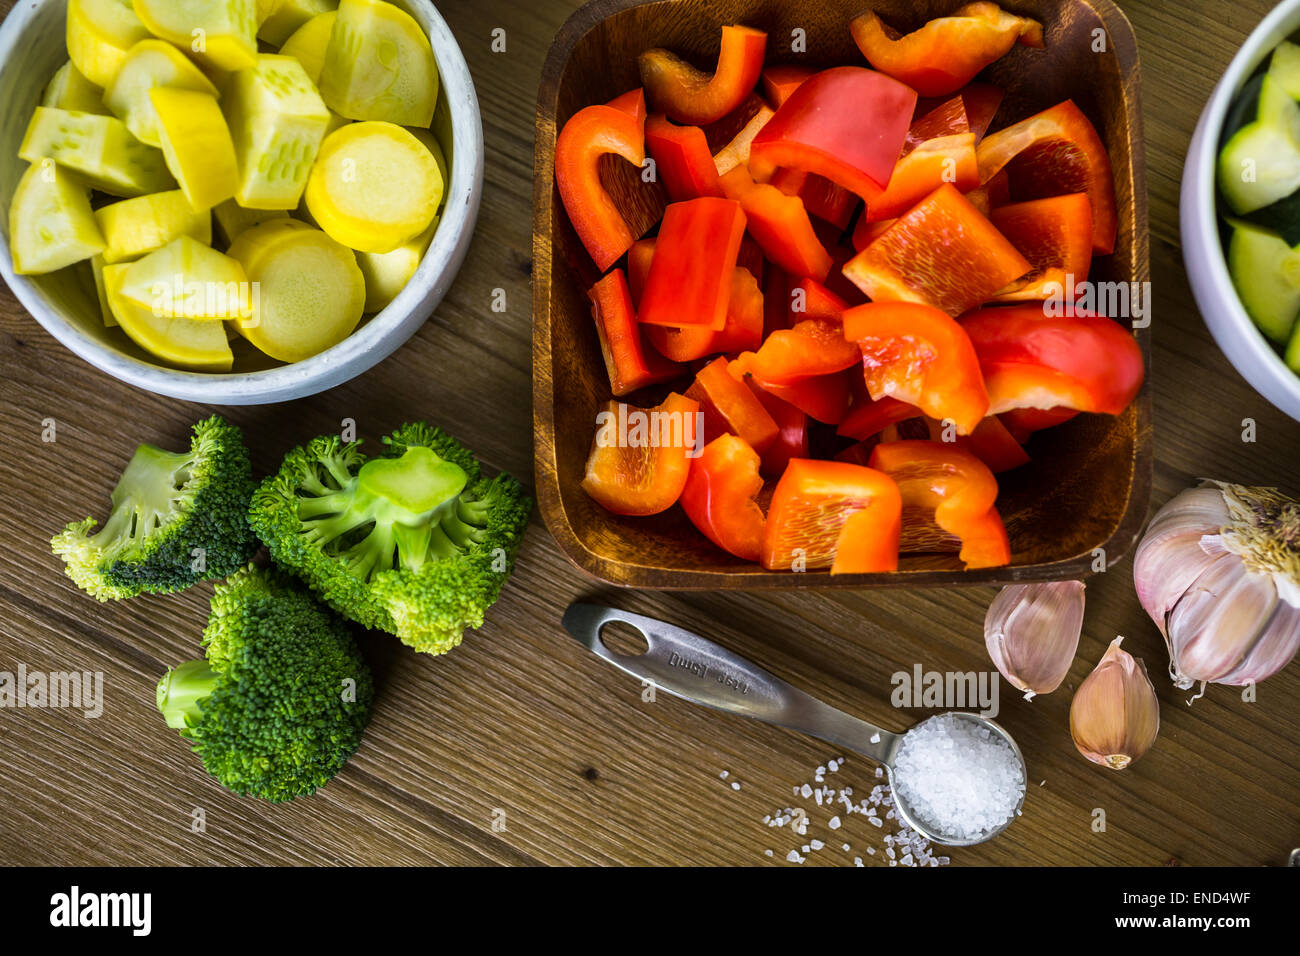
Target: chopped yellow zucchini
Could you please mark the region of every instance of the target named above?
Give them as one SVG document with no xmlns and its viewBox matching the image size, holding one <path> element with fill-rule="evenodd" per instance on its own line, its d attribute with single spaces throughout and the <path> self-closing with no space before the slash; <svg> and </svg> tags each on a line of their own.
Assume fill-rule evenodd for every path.
<svg viewBox="0 0 1300 956">
<path fill-rule="evenodd" d="M 180 189 L 120 201 L 100 208 L 93 214 L 107 244 L 102 256 L 107 265 L 142 256 L 161 248 L 181 236 L 186 235 L 210 246 L 212 237 L 210 210 L 194 210 Z"/>
<path fill-rule="evenodd" d="M 387 254 L 356 252 L 356 260 L 365 280 L 366 296 L 364 311 L 368 313 L 381 311 L 397 296 L 416 272 L 432 240 L 437 224 L 436 217 L 434 223 L 419 236 Z"/>
<path fill-rule="evenodd" d="M 161 86 L 193 90 L 217 96 L 217 89 L 200 70 L 175 47 L 164 41 L 150 38 L 135 45 L 128 53 L 113 83 L 105 93 L 104 101 L 113 114 L 124 121 L 132 133 L 141 141 L 156 147 L 162 146 L 156 113 L 149 96 L 150 89 Z"/>
<path fill-rule="evenodd" d="M 199 91 L 157 87 L 148 92 L 157 117 L 166 164 L 179 183 L 190 203 L 195 209 L 209 209 L 234 196 L 238 183 L 238 172 L 234 146 L 228 126 L 215 97 Z"/>
<path fill-rule="evenodd" d="M 52 159 L 92 187 L 116 196 L 136 196 L 171 188 L 175 185 L 160 151 L 137 140 L 122 121 L 112 116 L 69 111 L 50 107 L 38 107 L 34 112 L 19 150 L 19 157 L 33 163 L 45 158 Z"/>
<path fill-rule="evenodd" d="M 387 0 L 341 0 L 331 35 L 320 81 L 321 93 L 327 105 L 343 116 L 357 120 L 378 120 L 406 126 L 428 127 L 431 123 L 439 90 L 440 79 L 429 40 L 415 19 Z"/>
<path fill-rule="evenodd" d="M 203 321 L 248 318 L 252 313 L 256 290 L 250 286 L 245 270 L 238 261 L 207 246 L 188 236 L 182 236 L 160 249 L 129 265 L 118 286 L 118 295 L 164 318 L 180 317 Z"/>
<path fill-rule="evenodd" d="M 148 30 L 133 10 L 131 0 L 69 0 L 67 9 L 66 44 L 69 57 L 78 70 L 92 83 L 106 89 L 115 77 L 123 62 L 127 52 L 133 45 L 149 36 Z"/>
<path fill-rule="evenodd" d="M 134 0 L 135 11 L 148 30 L 156 36 L 191 52 L 197 59 L 219 69 L 233 71 L 253 66 L 257 50 L 255 35 L 257 30 L 256 11 L 252 0 Z"/>
<path fill-rule="evenodd" d="M 230 244 L 246 229 L 277 218 L 287 218 L 289 214 L 283 210 L 261 210 L 247 209 L 239 205 L 233 198 L 216 206 L 213 211 L 217 226 L 226 244 Z"/>
<path fill-rule="evenodd" d="M 103 259 L 102 255 L 95 255 L 89 261 L 92 277 L 101 311 L 103 322 L 106 327 L 114 327 L 118 324 L 108 301 L 106 287 L 103 272 L 106 264 Z"/>
<path fill-rule="evenodd" d="M 90 82 L 69 60 L 57 71 L 44 91 L 41 102 L 42 106 L 77 112 L 104 114 L 109 112 L 104 103 L 104 90 Z"/>
<path fill-rule="evenodd" d="M 85 187 L 67 172 L 50 160 L 42 160 L 30 165 L 17 185 L 9 212 L 9 236 L 15 272 L 19 274 L 42 274 L 52 272 L 96 255 L 104 249 L 104 241 L 96 224 Z"/>
<path fill-rule="evenodd" d="M 313 83 L 319 85 L 332 28 L 337 15 L 335 11 L 315 15 L 300 27 L 284 42 L 279 51 L 282 55 L 295 57 L 301 64 Z"/>
<path fill-rule="evenodd" d="M 284 0 L 256 0 L 255 12 L 256 14 L 256 23 L 259 29 L 265 21 L 277 12 L 283 4 Z"/>
<path fill-rule="evenodd" d="M 431 152 L 405 128 L 386 122 L 360 122 L 347 125 L 326 137 L 310 176 L 304 199 L 311 216 L 329 236 L 355 250 L 381 254 L 391 252 L 422 233 L 433 222 L 445 188 L 439 168 Z"/>
<path fill-rule="evenodd" d="M 338 6 L 338 0 L 282 0 L 277 9 L 261 24 L 258 33 L 260 39 L 275 46 L 280 47 L 303 25 L 317 15 L 335 10 Z"/>
<path fill-rule="evenodd" d="M 446 190 L 450 184 L 448 164 L 443 150 L 437 139 L 429 129 L 418 127 L 408 127 L 409 131 L 431 152 L 437 165 L 444 184 L 444 193 L 439 205 L 440 209 L 446 198 Z"/>
<path fill-rule="evenodd" d="M 280 361 L 293 362 L 308 358 L 341 342 L 353 332 L 362 317 L 366 295 L 365 282 L 353 252 L 319 230 L 290 218 L 268 222 L 243 232 L 232 245 L 229 254 L 240 261 L 258 293 L 254 301 L 253 318 L 236 324 L 239 333 L 264 353 Z"/>
<path fill-rule="evenodd" d="M 247 208 L 290 210 L 297 207 L 331 116 L 301 64 L 291 56 L 259 54 L 254 68 L 236 72 L 225 100 L 225 114 L 233 141 L 238 169 L 238 180 L 235 196 L 239 204 Z"/>
<path fill-rule="evenodd" d="M 121 295 L 121 287 L 129 272 L 136 264 L 105 265 L 103 273 L 107 300 L 113 315 L 124 332 L 144 350 L 172 365 L 198 371 L 229 372 L 234 363 L 223 323 L 164 316 Z"/>
</svg>

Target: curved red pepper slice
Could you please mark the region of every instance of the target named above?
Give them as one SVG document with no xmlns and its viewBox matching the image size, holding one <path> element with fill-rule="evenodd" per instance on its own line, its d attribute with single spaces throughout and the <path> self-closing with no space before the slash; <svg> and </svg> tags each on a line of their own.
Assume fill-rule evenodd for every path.
<svg viewBox="0 0 1300 956">
<path fill-rule="evenodd" d="M 914 511 L 921 511 L 944 531 L 961 541 L 959 557 L 967 569 L 994 567 L 1009 564 L 1011 556 L 1007 533 L 995 506 L 998 493 L 997 481 L 989 468 L 974 455 L 950 444 L 930 441 L 898 441 L 881 443 L 873 450 L 869 466 L 890 476 L 897 483 L 902 499 L 905 550 Z"/>
<path fill-rule="evenodd" d="M 802 83 L 817 71 L 810 68 L 794 65 L 773 65 L 762 70 L 761 79 L 765 97 L 773 110 L 779 109 L 789 97 Z"/>
<path fill-rule="evenodd" d="M 669 205 L 664 214 L 650 267 L 638 306 L 638 320 L 645 324 L 678 327 L 701 325 L 720 331 L 724 328 L 732 280 L 747 219 L 738 202 L 727 199 L 704 197 Z"/>
<path fill-rule="evenodd" d="M 992 301 L 1007 302 L 1060 298 L 1071 281 L 1081 283 L 1087 279 L 1093 254 L 1091 205 L 1086 193 L 1078 193 L 1001 206 L 991 211 L 991 222 L 1036 267 L 1034 272 L 1001 291 Z"/>
<path fill-rule="evenodd" d="M 731 364 L 733 374 L 750 376 L 756 386 L 798 409 L 809 417 L 822 423 L 835 425 L 842 421 L 851 401 L 850 383 L 843 373 L 818 375 L 802 378 L 787 384 L 782 384 L 763 379 L 755 371 L 756 365 L 754 352 L 746 352 L 739 355 Z"/>
<path fill-rule="evenodd" d="M 768 570 L 831 568 L 832 574 L 881 572 L 897 570 L 899 536 L 901 529 L 901 498 L 896 482 L 877 470 L 847 463 L 796 459 L 791 461 L 774 489 L 763 537 L 761 561 Z"/>
<path fill-rule="evenodd" d="M 654 114 L 647 119 L 645 130 L 646 148 L 655 161 L 659 179 L 663 182 L 670 201 L 677 202 L 706 196 L 723 197 L 715 165 L 703 130 L 693 126 L 677 126 L 669 121 L 661 114 Z"/>
<path fill-rule="evenodd" d="M 669 381 L 683 373 L 681 368 L 645 346 L 642 326 L 637 322 L 628 283 L 622 269 L 615 269 L 594 285 L 588 293 L 612 392 L 616 396 L 623 396 L 649 384 Z"/>
<path fill-rule="evenodd" d="M 714 122 L 738 107 L 751 92 L 759 80 L 766 49 L 766 33 L 743 26 L 724 26 L 722 30 L 720 51 L 716 71 L 712 74 L 702 72 L 669 51 L 657 48 L 646 51 L 637 58 L 640 75 L 651 106 L 676 121 L 699 126 Z"/>
<path fill-rule="evenodd" d="M 925 97 L 943 96 L 957 91 L 985 67 L 1007 53 L 1017 42 L 1030 47 L 1043 47 L 1043 28 L 1037 21 L 1006 13 L 994 3 L 978 2 L 961 7 L 953 16 L 931 20 L 919 29 L 905 35 L 887 25 L 873 12 L 863 13 L 850 22 L 850 30 L 861 52 L 875 68 L 906 83 Z"/>
<path fill-rule="evenodd" d="M 789 293 L 790 301 L 790 311 L 797 319 L 820 318 L 839 321 L 844 311 L 849 308 L 849 303 L 816 280 L 803 278 L 790 285 Z"/>
<path fill-rule="evenodd" d="M 714 439 L 692 463 L 690 472 L 679 500 L 689 519 L 714 544 L 741 559 L 755 561 L 759 560 L 765 518 L 756 498 L 765 483 L 759 473 L 760 457 L 742 438 L 728 434 Z"/>
<path fill-rule="evenodd" d="M 984 138 L 977 149 L 981 181 L 986 182 L 1004 168 L 1009 174 L 1013 199 L 1023 201 L 1086 191 L 1092 207 L 1093 249 L 1097 254 L 1110 254 L 1114 248 L 1118 223 L 1112 167 L 1105 146 L 1093 125 L 1071 100 L 1062 103 Z"/>
<path fill-rule="evenodd" d="M 749 156 L 756 179 L 766 179 L 780 166 L 818 174 L 866 200 L 883 191 L 901 151 L 916 103 L 915 91 L 879 72 L 857 67 L 837 67 L 815 74 L 797 88 L 753 140 Z"/>
<path fill-rule="evenodd" d="M 1060 425 L 1077 417 L 1080 413 L 1074 409 L 1056 408 L 1050 409 L 1018 408 L 1009 410 L 996 416 L 1005 426 L 1014 439 L 1022 445 L 1028 442 L 1035 432 Z"/>
<path fill-rule="evenodd" d="M 738 166 L 720 178 L 721 187 L 727 197 L 739 202 L 747 220 L 747 229 L 770 260 L 788 274 L 799 277 L 806 276 L 824 280 L 832 265 L 831 257 L 819 240 L 802 202 L 798 197 L 786 195 L 772 185 L 755 183 L 744 166 Z"/>
<path fill-rule="evenodd" d="M 870 221 L 880 221 L 898 218 L 946 182 L 963 192 L 980 186 L 974 133 L 966 132 L 926 140 L 902 157 L 895 167 L 887 188 L 883 193 L 868 202 L 864 218 Z"/>
<path fill-rule="evenodd" d="M 991 414 L 1000 414 L 1015 408 L 1068 409 L 1117 415 L 1123 412 L 1139 392 L 1146 372 L 1143 353 L 1129 330 L 1111 319 L 1088 314 L 1056 317 L 1046 314 L 1043 305 L 1037 304 L 982 309 L 963 318 L 961 323 L 977 354 L 989 394 Z"/>
<path fill-rule="evenodd" d="M 762 454 L 777 438 L 781 429 L 749 387 L 730 373 L 727 358 L 719 357 L 700 370 L 685 394 L 698 402 L 705 416 L 706 440 L 712 441 L 716 436 L 729 432 L 742 438 L 757 452 Z"/>
<path fill-rule="evenodd" d="M 644 161 L 644 131 L 641 124 L 628 113 L 609 106 L 598 105 L 584 108 L 570 118 L 561 131 L 556 142 L 555 167 L 557 186 L 568 217 L 584 246 L 600 271 L 605 272 L 624 254 L 636 239 L 613 200 L 603 186 L 599 174 L 599 159 L 606 154 L 615 154 L 639 167 Z"/>
<path fill-rule="evenodd" d="M 760 382 L 781 385 L 790 385 L 806 378 L 829 375 L 854 366 L 861 360 L 857 345 L 845 339 L 840 323 L 814 318 L 797 322 L 792 329 L 772 332 L 755 354 L 753 372 Z"/>
<path fill-rule="evenodd" d="M 642 326 L 650 343 L 657 352 L 675 362 L 689 362 L 711 355 L 746 351 L 758 348 L 763 339 L 764 299 L 752 274 L 744 268 L 738 267 L 734 270 L 725 326 L 720 332 L 700 326 L 675 328 L 649 325 Z"/>
<path fill-rule="evenodd" d="M 914 405 L 934 419 L 953 421 L 959 435 L 970 434 L 989 411 L 989 402 L 976 352 L 962 326 L 941 311 L 924 305 L 905 303 L 872 303 L 850 309 L 844 315 L 844 337 L 860 347 L 867 389 L 875 401 L 890 396 Z"/>
<path fill-rule="evenodd" d="M 905 215 L 844 266 L 843 273 L 874 302 L 913 302 L 932 306 L 952 316 L 963 314 L 1031 270 L 1032 266 L 951 183 L 944 183 Z"/>
<path fill-rule="evenodd" d="M 676 503 L 685 485 L 690 469 L 691 455 L 702 436 L 696 434 L 697 402 L 673 392 L 661 405 L 653 409 L 641 409 L 611 400 L 598 416 L 598 427 L 587 463 L 582 487 L 595 501 L 616 514 L 641 516 L 661 513 Z"/>
<path fill-rule="evenodd" d="M 647 117 L 647 107 L 643 88 L 638 87 L 609 101 L 606 105 L 626 113 L 634 119 L 638 124 L 645 124 Z"/>
</svg>

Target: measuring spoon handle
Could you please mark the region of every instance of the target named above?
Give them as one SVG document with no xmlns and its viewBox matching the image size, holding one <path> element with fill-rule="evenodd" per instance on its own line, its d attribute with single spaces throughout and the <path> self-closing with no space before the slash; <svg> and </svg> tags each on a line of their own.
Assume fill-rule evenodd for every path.
<svg viewBox="0 0 1300 956">
<path fill-rule="evenodd" d="M 626 673 L 691 702 L 796 730 L 864 755 L 882 764 L 890 765 L 901 737 L 833 708 L 780 679 L 751 662 L 694 633 L 660 620 L 596 604 L 575 603 L 565 612 L 562 623 L 570 633 L 593 652 Z M 599 638 L 603 626 L 615 622 L 627 623 L 642 634 L 649 647 L 643 655 L 625 655 L 610 650 Z"/>
</svg>

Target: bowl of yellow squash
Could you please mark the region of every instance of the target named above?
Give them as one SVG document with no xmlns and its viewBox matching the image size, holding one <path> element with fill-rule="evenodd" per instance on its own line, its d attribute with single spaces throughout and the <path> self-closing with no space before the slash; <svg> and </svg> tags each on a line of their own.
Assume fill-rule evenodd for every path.
<svg viewBox="0 0 1300 956">
<path fill-rule="evenodd" d="M 481 116 L 467 64 L 447 25 L 429 0 L 258 0 L 241 4 L 199 0 L 24 0 L 0 26 L 0 274 L 35 320 L 79 357 L 117 378 L 156 393 L 211 404 L 262 404 L 314 395 L 367 371 L 410 339 L 444 297 L 466 255 L 478 212 L 484 172 Z"/>
</svg>

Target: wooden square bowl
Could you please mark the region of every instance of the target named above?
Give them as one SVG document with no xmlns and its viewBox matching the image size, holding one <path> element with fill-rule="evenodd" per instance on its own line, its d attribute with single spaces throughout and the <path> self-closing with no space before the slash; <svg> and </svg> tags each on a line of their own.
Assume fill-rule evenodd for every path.
<svg viewBox="0 0 1300 956">
<path fill-rule="evenodd" d="M 820 67 L 866 63 L 850 37 L 848 21 L 868 4 L 892 24 L 908 30 L 957 9 L 959 0 L 595 0 L 577 11 L 559 31 L 543 71 L 537 111 L 534 218 L 534 407 L 536 479 L 543 518 L 565 555 L 589 574 L 615 585 L 669 589 L 726 589 L 980 585 L 1083 577 L 1099 559 L 1116 561 L 1136 542 L 1148 510 L 1152 468 L 1150 383 L 1118 419 L 1089 414 L 1034 436 L 1030 464 L 1001 476 L 1000 506 L 1014 551 L 1010 567 L 965 572 L 954 555 L 903 555 L 897 573 L 831 576 L 826 571 L 770 572 L 724 553 L 694 528 L 678 507 L 650 518 L 626 518 L 608 513 L 580 488 L 599 410 L 611 395 L 585 290 L 598 278 L 564 212 L 553 177 L 556 133 L 574 112 L 640 85 L 635 57 L 650 47 L 667 47 L 704 66 L 715 60 L 720 27 L 736 22 L 768 31 L 768 63 L 797 63 Z M 1136 41 L 1130 24 L 1110 0 L 1008 0 L 1011 10 L 1040 19 L 1045 28 L 1046 50 L 1015 49 L 981 75 L 1008 90 L 995 124 L 999 128 L 1071 97 L 1097 125 L 1114 165 L 1120 235 L 1113 255 L 1096 260 L 1090 279 L 1141 283 L 1148 280 L 1148 239 Z M 656 219 L 663 198 L 627 165 L 601 172 L 636 232 Z M 806 53 L 792 53 L 790 39 L 798 28 L 806 38 Z M 1149 365 L 1150 329 L 1136 332 Z"/>
</svg>

